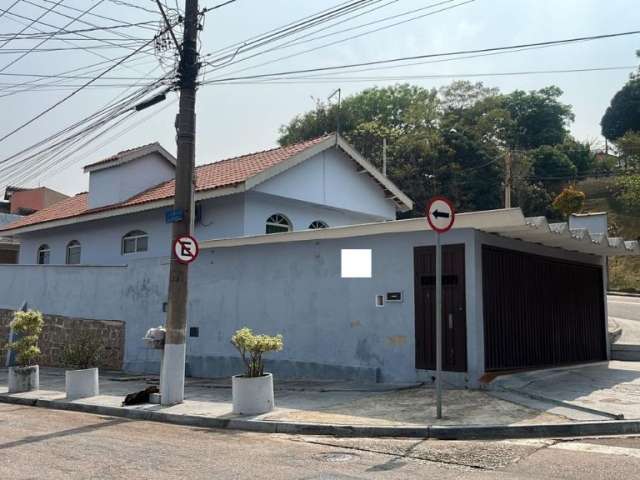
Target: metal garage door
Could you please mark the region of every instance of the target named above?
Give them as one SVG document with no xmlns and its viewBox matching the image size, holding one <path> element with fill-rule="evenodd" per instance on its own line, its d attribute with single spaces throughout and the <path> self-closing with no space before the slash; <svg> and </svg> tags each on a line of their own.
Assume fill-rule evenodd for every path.
<svg viewBox="0 0 640 480">
<path fill-rule="evenodd" d="M 558 365 L 601 360 L 606 360 L 606 330 L 604 318 L 604 298 L 601 267 L 562 260 L 487 246 L 482 246 L 485 367 L 486 371 Z"/>
</svg>

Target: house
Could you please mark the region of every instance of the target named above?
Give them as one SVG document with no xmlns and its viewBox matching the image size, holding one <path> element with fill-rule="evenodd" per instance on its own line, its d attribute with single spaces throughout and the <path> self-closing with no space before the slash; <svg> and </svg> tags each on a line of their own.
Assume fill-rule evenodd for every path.
<svg viewBox="0 0 640 480">
<path fill-rule="evenodd" d="M 196 170 L 196 214 L 194 234 L 199 240 L 330 227 L 372 222 L 394 220 L 397 212 L 412 209 L 412 201 L 341 138 L 329 135 L 305 142 L 199 166 Z M 64 200 L 1 228 L 4 235 L 9 234 L 21 241 L 19 264 L 39 263 L 54 264 L 74 263 L 104 265 L 124 264 L 133 258 L 166 256 L 170 247 L 171 225 L 165 221 L 165 213 L 173 205 L 175 158 L 157 143 L 118 153 L 111 157 L 84 167 L 89 174 L 89 191 Z"/>
<path fill-rule="evenodd" d="M 5 190 L 4 201 L 0 203 L 0 227 L 16 221 L 22 218 L 22 216 L 38 211 L 68 197 L 65 195 L 45 187 L 31 188 L 20 188 L 12 186 L 7 186 Z M 12 264 L 17 263 L 19 252 L 19 241 L 14 238 L 0 236 L 0 263 L 7 263 Z"/>
<path fill-rule="evenodd" d="M 195 231 L 202 251 L 190 266 L 186 356 L 187 375 L 217 377 L 237 373 L 243 367 L 228 339 L 235 330 L 246 325 L 264 333 L 282 333 L 286 343 L 283 351 L 268 357 L 268 367 L 277 377 L 346 378 L 375 381 L 432 381 L 435 364 L 435 234 L 423 218 L 394 220 L 396 211 L 411 208 L 411 201 L 347 143 L 332 135 L 299 144 L 198 167 L 196 201 L 201 211 Z M 517 208 L 457 214 L 453 228 L 443 235 L 443 364 L 446 382 L 477 388 L 488 373 L 607 360 L 609 356 L 606 297 L 607 257 L 640 254 L 639 242 L 607 237 L 605 216 L 574 217 L 570 223 L 548 223 L 544 217 L 527 218 Z M 14 235 L 28 246 L 18 265 L 0 265 L 0 309 L 0 329 L 4 310 L 11 310 L 24 302 L 57 317 L 120 321 L 123 329 L 123 369 L 133 372 L 159 372 L 161 352 L 145 348 L 141 339 L 147 330 L 165 321 L 169 266 L 169 227 L 162 212 L 171 206 L 173 158 L 156 145 L 121 153 L 87 168 L 91 176 L 89 192 L 10 224 L 3 233 Z M 80 264 L 65 265 L 71 241 L 78 241 Z M 41 245 L 49 246 L 48 265 L 37 265 Z"/>
</svg>

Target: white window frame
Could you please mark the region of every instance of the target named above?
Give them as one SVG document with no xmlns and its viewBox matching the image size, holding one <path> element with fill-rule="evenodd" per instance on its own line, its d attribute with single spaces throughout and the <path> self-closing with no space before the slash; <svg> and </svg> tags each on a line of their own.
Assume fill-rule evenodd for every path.
<svg viewBox="0 0 640 480">
<path fill-rule="evenodd" d="M 65 263 L 68 265 L 77 265 L 81 263 L 81 254 L 82 250 L 80 242 L 76 240 L 71 240 L 67 245 L 66 250 L 66 254 Z M 73 263 L 70 262 L 70 252 L 72 249 L 76 249 L 79 251 L 78 256 L 78 261 Z"/>
<path fill-rule="evenodd" d="M 141 253 L 148 251 L 149 245 L 149 236 L 146 232 L 139 230 L 134 230 L 129 232 L 122 237 L 121 244 L 121 255 L 131 255 Z M 125 252 L 125 242 L 128 240 L 134 240 L 134 250 L 130 252 Z M 142 238 L 146 239 L 146 248 L 143 250 L 139 248 L 139 242 Z"/>
<path fill-rule="evenodd" d="M 36 263 L 39 265 L 45 265 L 50 264 L 51 249 L 48 244 L 43 244 L 38 247 L 37 254 Z M 40 261 L 43 254 L 46 254 L 46 262 L 42 261 L 43 262 Z"/>
<path fill-rule="evenodd" d="M 276 213 L 268 217 L 265 224 L 265 234 L 284 233 L 293 231 L 293 225 L 290 219 L 285 215 L 280 213 Z M 268 232 L 270 226 L 277 229 L 282 229 L 281 231 L 273 232 Z M 283 229 L 286 228 L 286 230 Z"/>
<path fill-rule="evenodd" d="M 322 229 L 329 228 L 329 226 L 325 221 L 321 220 L 315 220 L 310 223 L 308 229 Z"/>
</svg>

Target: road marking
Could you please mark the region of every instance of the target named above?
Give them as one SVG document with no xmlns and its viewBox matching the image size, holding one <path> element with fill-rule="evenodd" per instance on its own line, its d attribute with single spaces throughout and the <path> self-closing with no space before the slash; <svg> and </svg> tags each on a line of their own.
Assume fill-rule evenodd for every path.
<svg viewBox="0 0 640 480">
<path fill-rule="evenodd" d="M 586 453 L 593 453 L 607 455 L 616 455 L 640 458 L 640 449 L 593 444 L 574 442 L 561 442 L 550 447 L 550 448 Z"/>
</svg>

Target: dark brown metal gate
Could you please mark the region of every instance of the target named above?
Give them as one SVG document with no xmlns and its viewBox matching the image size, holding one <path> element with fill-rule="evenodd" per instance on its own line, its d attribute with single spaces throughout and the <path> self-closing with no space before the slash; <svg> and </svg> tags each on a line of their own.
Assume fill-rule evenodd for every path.
<svg viewBox="0 0 640 480">
<path fill-rule="evenodd" d="M 465 254 L 464 245 L 447 245 L 442 247 L 443 273 L 443 300 L 442 321 L 443 343 L 443 369 L 450 371 L 466 371 L 467 366 L 466 351 L 466 310 L 465 279 Z M 435 247 L 415 247 L 414 252 L 415 316 L 416 348 L 416 369 L 435 369 L 435 306 Z"/>
<path fill-rule="evenodd" d="M 549 366 L 601 360 L 606 360 L 606 348 L 602 267 L 566 261 L 483 245 L 482 252 L 485 367 L 487 371 Z"/>
</svg>

